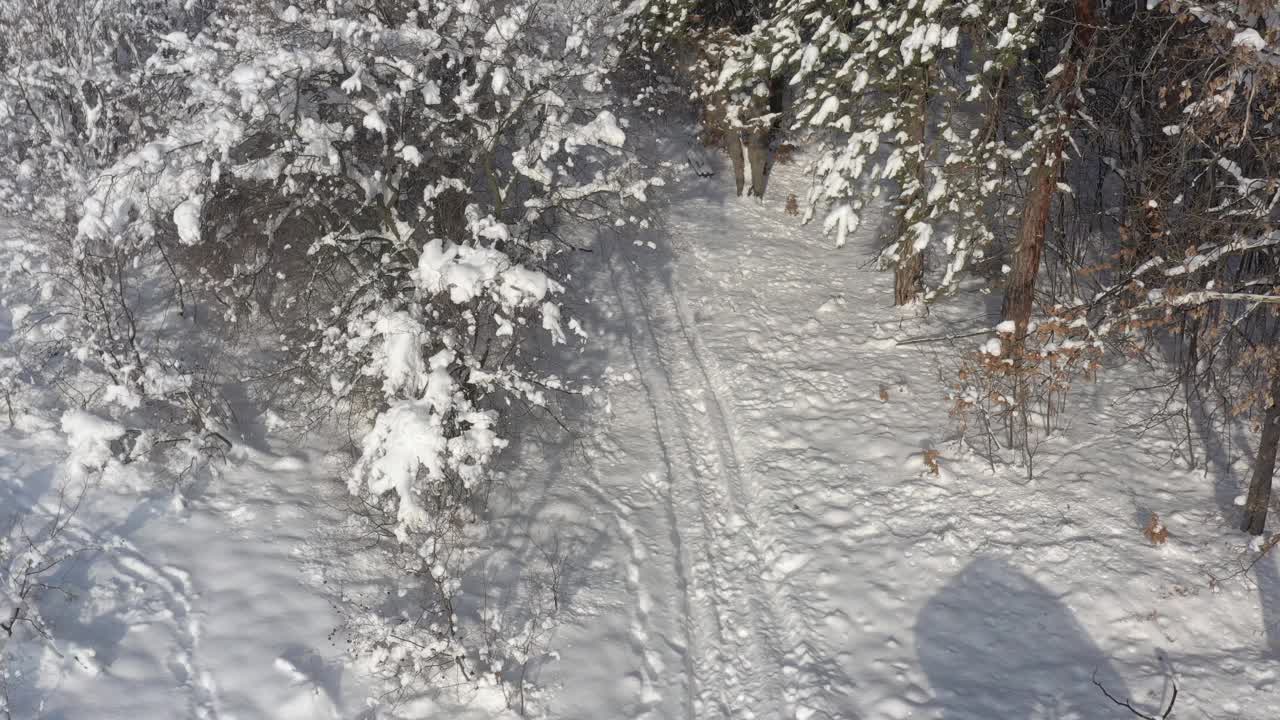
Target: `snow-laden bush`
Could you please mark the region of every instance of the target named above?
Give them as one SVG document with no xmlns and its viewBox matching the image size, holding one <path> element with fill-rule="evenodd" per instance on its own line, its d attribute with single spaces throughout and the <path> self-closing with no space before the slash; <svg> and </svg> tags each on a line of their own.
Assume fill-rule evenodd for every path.
<svg viewBox="0 0 1280 720">
<path fill-rule="evenodd" d="M 30 283 L 34 316 L 58 326 L 56 354 L 76 356 L 104 378 L 82 403 L 130 424 L 181 425 L 222 438 L 228 419 L 217 387 L 252 375 L 257 399 L 302 428 L 336 417 L 357 430 L 357 458 L 347 483 L 362 514 L 391 547 L 413 600 L 359 621 L 358 648 L 377 657 L 389 682 L 459 664 L 467 650 L 450 602 L 466 552 L 458 547 L 504 441 L 501 422 L 508 407 L 540 406 L 565 383 L 531 367 L 530 350 L 539 342 L 563 343 L 578 325 L 562 315 L 558 298 L 565 289 L 553 270 L 563 222 L 614 221 L 618 206 L 642 198 L 649 182 L 633 172 L 623 122 L 612 112 L 608 89 L 623 13 L 608 0 L 491 3 L 394 0 L 388 2 L 228 0 L 185 8 L 158 1 L 128 7 L 85 61 L 66 57 L 62 43 L 28 46 L 5 56 L 6 83 L 0 101 L 8 148 L 59 137 L 33 156 L 13 155 L 0 188 L 7 212 L 56 208 L 57 250 L 33 252 L 10 267 L 9 281 Z M 48 95 L 81 115 L 26 102 L 29 78 L 45 73 Z M 5 20 L 23 26 L 13 2 Z M 47 198 L 50 187 L 63 188 L 55 204 Z"/>
<path fill-rule="evenodd" d="M 145 60 L 155 48 L 155 37 L 195 21 L 180 2 L 109 0 L 95 3 L 61 0 L 31 4 L 5 0 L 0 6 L 0 152 L 0 216 L 9 218 L 0 234 L 5 256 L 0 271 L 12 331 L 1 353 L 8 403 L 18 403 L 15 414 L 44 403 L 37 388 L 54 386 L 68 402 L 84 405 L 110 403 L 123 410 L 146 410 L 173 418 L 190 414 L 199 403 L 190 374 L 179 372 L 157 352 L 157 339 L 146 331 L 153 320 L 141 298 L 163 293 L 142 272 L 160 261 L 156 244 L 92 243 L 76 235 L 76 224 L 81 203 L 125 147 L 157 131 L 152 107 L 162 107 L 178 88 L 167 79 L 146 73 Z"/>
</svg>

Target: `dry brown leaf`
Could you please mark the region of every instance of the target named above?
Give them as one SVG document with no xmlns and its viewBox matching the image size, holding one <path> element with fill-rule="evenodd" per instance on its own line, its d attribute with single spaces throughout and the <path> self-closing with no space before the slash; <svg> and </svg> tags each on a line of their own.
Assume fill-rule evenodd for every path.
<svg viewBox="0 0 1280 720">
<path fill-rule="evenodd" d="M 933 449 L 925 450 L 924 457 L 924 461 L 931 472 L 935 475 L 940 475 L 940 467 L 938 461 L 941 452 Z"/>
<path fill-rule="evenodd" d="M 1152 513 L 1143 531 L 1144 536 L 1154 545 L 1161 545 L 1166 543 L 1169 535 L 1167 528 L 1164 526 L 1158 514 Z"/>
</svg>

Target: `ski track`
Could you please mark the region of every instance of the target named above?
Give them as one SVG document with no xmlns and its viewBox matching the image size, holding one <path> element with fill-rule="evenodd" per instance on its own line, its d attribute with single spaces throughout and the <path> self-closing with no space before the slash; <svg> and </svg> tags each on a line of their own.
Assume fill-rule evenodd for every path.
<svg viewBox="0 0 1280 720">
<path fill-rule="evenodd" d="M 689 659 L 685 664 L 688 694 L 684 709 L 687 717 L 695 717 L 704 707 L 708 686 L 714 687 L 706 664 L 720 654 L 723 631 L 721 619 L 714 608 L 704 601 L 703 590 L 695 574 L 701 557 L 706 557 L 705 539 L 688 537 L 687 505 L 677 501 L 675 483 L 690 483 L 689 470 L 674 454 L 668 434 L 664 434 L 663 408 L 672 409 L 670 382 L 659 375 L 666 371 L 652 355 L 656 354 L 657 346 L 650 325 L 646 324 L 637 333 L 637 305 L 640 301 L 630 273 L 617 267 L 612 248 L 605 247 L 605 262 L 626 328 L 627 344 L 643 385 L 652 421 L 652 430 L 664 464 L 665 486 L 657 492 L 666 511 L 675 556 L 679 558 L 678 579 L 681 594 L 680 603 Z M 698 521 L 705 524 L 705 510 L 699 497 L 695 506 L 702 516 Z M 723 711 L 725 697 L 715 698 L 716 707 Z M 632 302 L 628 303 L 623 284 L 632 294 Z"/>
<path fill-rule="evenodd" d="M 745 480 L 717 374 L 705 361 L 706 353 L 686 306 L 671 286 L 647 279 L 626 251 L 608 248 L 605 261 L 628 328 L 628 342 L 647 394 L 655 434 L 667 472 L 667 483 L 650 489 L 664 497 L 679 554 L 694 554 L 681 581 L 691 595 L 689 625 L 696 658 L 692 664 L 695 703 L 688 709 L 689 717 L 794 717 L 801 694 L 791 653 L 799 647 L 793 609 L 767 570 L 760 542 L 770 534 L 759 525 L 752 504 L 753 490 Z M 699 577 L 710 578 L 706 588 Z"/>
<path fill-rule="evenodd" d="M 879 338 L 868 341 L 845 320 L 821 333 L 821 315 L 833 319 L 861 259 L 846 253 L 847 268 L 813 267 L 831 256 L 823 245 L 797 244 L 777 208 L 749 200 L 710 196 L 675 200 L 658 228 L 601 239 L 597 270 L 620 316 L 613 323 L 621 362 L 636 368 L 640 382 L 611 395 L 631 423 L 644 414 L 652 441 L 633 438 L 623 441 L 642 457 L 648 449 L 662 469 L 657 482 L 633 466 L 618 467 L 651 491 L 668 512 L 663 529 L 638 517 L 622 537 L 645 536 L 654 563 L 674 553 L 681 595 L 667 610 L 632 611 L 650 619 L 671 613 L 686 626 L 685 681 L 691 703 L 677 711 L 667 704 L 664 718 L 855 718 L 863 716 L 863 702 L 854 698 L 853 651 L 846 629 L 863 613 L 831 600 L 840 566 L 857 567 L 876 554 L 846 555 L 863 530 L 844 531 L 851 525 L 875 523 L 855 501 L 880 491 L 876 482 L 822 446 L 866 424 L 878 428 L 880 417 L 870 412 L 861 422 L 847 410 L 865 401 L 849 395 L 848 377 L 840 370 L 852 345 L 866 343 L 867 359 L 877 356 Z M 872 717 L 906 717 L 924 696 L 913 676 L 902 691 L 872 701 Z M 889 635 L 864 677 L 868 683 L 903 675 L 902 644 Z M 778 314 L 781 306 L 824 285 L 834 295 L 808 319 Z M 902 598 L 895 592 L 882 611 L 901 614 Z M 704 308 L 727 323 L 707 325 Z M 857 239 L 874 243 L 870 223 Z M 867 576 L 883 575 L 886 569 L 864 566 Z M 665 548 L 654 548 L 663 532 L 671 534 Z M 642 603 L 663 597 L 657 592 L 639 596 Z M 661 575 L 648 567 L 644 585 Z M 882 368 L 867 367 L 869 376 L 883 376 Z M 629 493 L 629 487 L 614 483 L 614 493 Z M 627 424 L 611 432 L 640 432 Z M 724 229 L 725 235 L 707 235 L 712 227 Z"/>
<path fill-rule="evenodd" d="M 661 489 L 663 483 L 652 473 L 645 475 L 644 488 L 661 507 L 659 524 L 664 525 L 671 541 L 670 556 L 660 552 L 661 540 L 657 538 L 646 540 L 636 529 L 638 509 L 613 495 L 604 488 L 593 454 L 609 454 L 608 449 L 598 440 L 584 458 L 588 473 L 587 485 L 595 496 L 610 508 L 614 523 L 626 544 L 625 586 L 634 602 L 629 609 L 628 636 L 632 652 L 641 660 L 641 675 L 636 701 L 636 718 L 675 718 L 674 708 L 686 716 L 692 716 L 692 690 L 697 675 L 690 650 L 693 644 L 688 620 L 690 613 L 682 546 L 669 499 Z M 655 605 L 654 591 L 643 578 L 646 561 L 652 557 L 657 561 L 669 560 L 677 578 L 677 622 L 680 639 L 674 639 L 662 631 L 659 618 L 653 612 Z M 661 649 L 654 649 L 652 641 L 655 635 L 667 648 L 666 655 L 676 654 L 681 672 L 679 696 L 673 709 L 668 705 L 669 695 L 662 692 L 669 676 L 668 663 Z M 658 553 L 651 552 L 650 546 L 658 546 Z"/>
<path fill-rule="evenodd" d="M 828 710 L 820 699 L 818 684 L 805 667 L 817 653 L 809 640 L 810 630 L 801 627 L 802 610 L 786 586 L 786 577 L 791 561 L 780 556 L 781 541 L 770 520 L 777 514 L 769 507 L 757 507 L 762 497 L 760 478 L 754 473 L 742 470 L 746 466 L 737 450 L 739 435 L 732 408 L 736 406 L 732 391 L 697 326 L 694 316 L 676 283 L 671 283 L 667 289 L 674 304 L 682 335 L 698 368 L 708 401 L 706 413 L 713 423 L 722 461 L 727 467 L 736 505 L 747 520 L 754 574 L 764 592 L 756 593 L 758 617 L 764 618 L 773 662 L 781 670 L 786 717 L 808 717 L 821 710 Z M 684 238 L 684 232 L 676 232 L 669 237 L 674 265 L 679 265 L 676 241 Z"/>
</svg>

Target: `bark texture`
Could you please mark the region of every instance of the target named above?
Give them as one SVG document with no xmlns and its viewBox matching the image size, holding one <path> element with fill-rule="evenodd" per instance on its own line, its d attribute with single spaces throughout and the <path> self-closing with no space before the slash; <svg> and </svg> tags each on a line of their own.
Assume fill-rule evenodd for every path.
<svg viewBox="0 0 1280 720">
<path fill-rule="evenodd" d="M 1265 414 L 1251 481 L 1245 505 L 1245 515 L 1241 526 L 1243 531 L 1253 535 L 1264 534 L 1270 500 L 1272 483 L 1280 440 L 1280 375 L 1272 381 L 1270 399 L 1271 403 Z"/>
<path fill-rule="evenodd" d="M 745 131 L 748 158 L 751 166 L 751 185 L 749 194 L 756 197 L 763 197 L 766 189 L 767 181 L 767 165 L 769 157 L 769 143 L 767 130 L 755 128 Z"/>
<path fill-rule="evenodd" d="M 907 305 L 915 301 L 920 293 L 923 283 L 924 260 L 922 253 L 911 253 L 907 258 L 899 260 L 895 268 L 894 304 L 900 306 Z"/>
<path fill-rule="evenodd" d="M 1048 142 L 1034 171 L 1024 206 L 1002 308 L 1003 319 L 1015 322 L 1015 338 L 1025 338 L 1034 301 L 1035 285 L 1042 257 L 1047 223 L 1057 187 L 1070 116 L 1076 108 L 1076 83 L 1084 73 L 1097 25 L 1097 0 L 1076 0 L 1076 21 L 1065 65 L 1048 90 L 1048 105 L 1062 114 L 1063 127 L 1056 129 L 1053 139 Z"/>
<path fill-rule="evenodd" d="M 743 148 L 743 144 L 738 133 L 733 131 L 725 131 L 723 135 L 723 147 L 730 157 L 733 168 L 737 195 L 742 196 L 746 184 L 745 175 L 745 166 Z"/>
<path fill-rule="evenodd" d="M 920 74 L 914 87 L 907 94 L 903 102 L 916 109 L 909 129 L 911 142 L 915 148 L 912 171 L 914 186 L 908 196 L 902 198 L 900 215 L 897 220 L 897 235 L 899 244 L 895 269 L 894 304 L 900 306 L 907 305 L 915 301 L 923 290 L 924 268 L 924 255 L 914 248 L 914 238 L 909 238 L 906 234 L 910 226 L 920 218 L 913 211 L 924 195 L 927 178 L 925 163 L 925 147 L 929 100 L 928 92 L 929 70 L 925 69 Z"/>
</svg>

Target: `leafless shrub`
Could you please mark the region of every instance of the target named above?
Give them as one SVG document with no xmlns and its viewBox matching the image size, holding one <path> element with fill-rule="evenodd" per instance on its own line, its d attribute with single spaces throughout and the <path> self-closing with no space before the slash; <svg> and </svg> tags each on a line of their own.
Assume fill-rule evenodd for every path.
<svg viewBox="0 0 1280 720">
<path fill-rule="evenodd" d="M 1015 338 L 1010 332 L 1002 332 L 981 350 L 967 354 L 961 362 L 953 390 L 952 416 L 959 423 L 962 434 L 971 439 L 975 431 L 987 457 L 993 458 L 1003 449 L 1017 450 L 1029 480 L 1034 472 L 1035 452 L 1041 441 L 1054 430 L 1063 411 L 1072 382 L 1081 377 L 1092 378 L 1101 366 L 1102 350 L 1081 314 L 1059 308 L 1054 314 L 1034 326 L 1026 338 Z"/>
<path fill-rule="evenodd" d="M 86 481 L 74 485 L 64 484 L 58 488 L 53 509 L 43 518 L 38 507 L 26 514 L 13 516 L 0 539 L 0 670 L 0 711 L 8 718 L 10 711 L 5 691 L 11 662 L 10 643 L 35 640 L 60 657 L 66 657 L 55 632 L 41 612 L 41 604 L 52 596 L 69 601 L 90 588 L 66 586 L 54 579 L 65 564 L 81 556 L 102 549 L 71 530 L 76 516 L 93 484 Z M 83 662 L 80 658 L 72 655 L 71 660 Z"/>
</svg>

